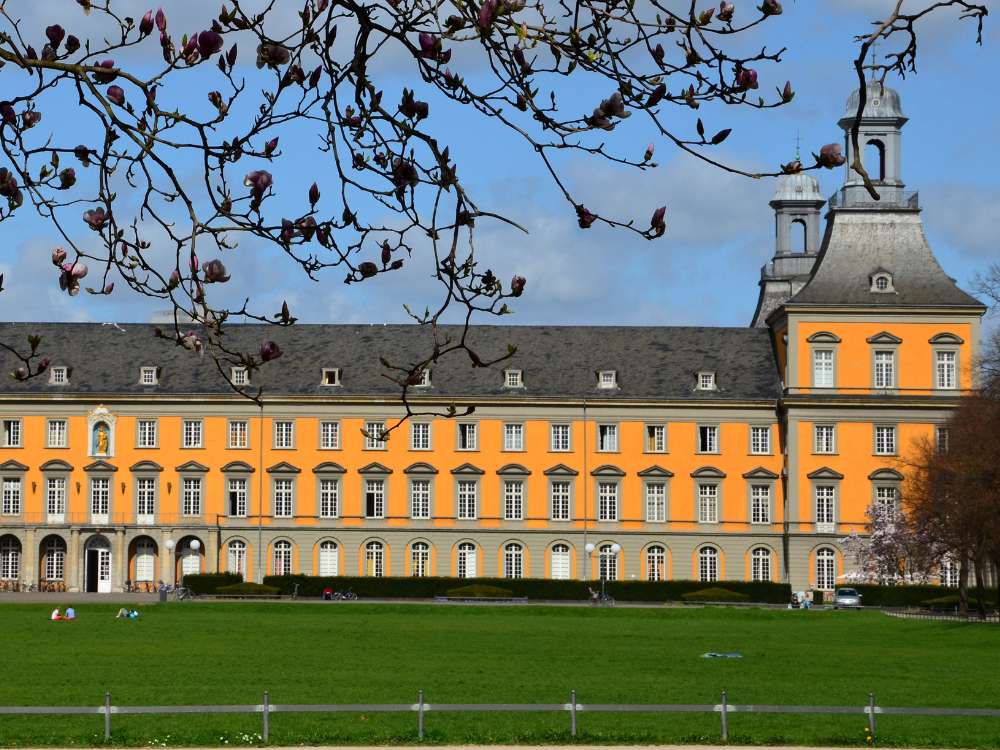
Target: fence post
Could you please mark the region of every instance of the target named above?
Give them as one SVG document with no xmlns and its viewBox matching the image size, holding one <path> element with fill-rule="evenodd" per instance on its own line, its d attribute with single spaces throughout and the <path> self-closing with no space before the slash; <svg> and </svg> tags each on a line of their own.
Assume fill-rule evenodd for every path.
<svg viewBox="0 0 1000 750">
<path fill-rule="evenodd" d="M 720 717 L 721 715 L 721 739 L 724 743 L 728 741 L 728 726 L 727 705 L 728 707 L 727 698 L 727 691 L 724 689 L 721 696 Z"/>
<path fill-rule="evenodd" d="M 571 736 L 576 738 L 577 732 L 577 708 L 576 693 L 574 689 L 571 692 L 570 706 L 571 730 Z"/>
<path fill-rule="evenodd" d="M 424 739 L 424 693 L 422 689 L 418 691 L 418 739 Z"/>
<path fill-rule="evenodd" d="M 263 744 L 267 744 L 269 741 L 269 721 L 270 705 L 269 690 L 264 691 L 262 710 L 263 718 L 262 740 Z"/>
<path fill-rule="evenodd" d="M 111 740 L 111 696 L 110 691 L 106 691 L 104 697 L 104 739 L 106 742 Z"/>
<path fill-rule="evenodd" d="M 875 706 L 875 698 L 873 692 L 869 692 L 868 719 L 868 726 L 870 735 L 874 738 L 876 729 Z"/>
</svg>

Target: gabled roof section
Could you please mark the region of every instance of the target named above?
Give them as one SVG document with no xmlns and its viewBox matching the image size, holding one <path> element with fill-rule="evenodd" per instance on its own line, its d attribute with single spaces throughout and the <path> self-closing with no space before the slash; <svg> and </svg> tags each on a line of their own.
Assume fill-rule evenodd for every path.
<svg viewBox="0 0 1000 750">
<path fill-rule="evenodd" d="M 363 474 L 374 474 L 387 475 L 393 473 L 392 469 L 378 462 L 372 462 L 358 469 L 358 473 Z"/>
<path fill-rule="evenodd" d="M 39 468 L 43 471 L 72 471 L 74 466 L 60 459 L 53 459 L 42 464 Z"/>
<path fill-rule="evenodd" d="M 464 463 L 459 466 L 452 469 L 451 473 L 455 475 L 481 475 L 485 474 L 484 470 L 477 467 L 470 463 Z"/>
<path fill-rule="evenodd" d="M 597 467 L 591 471 L 591 475 L 596 476 L 615 476 L 622 477 L 626 475 L 624 471 L 618 467 L 610 464 L 605 464 Z"/>
<path fill-rule="evenodd" d="M 22 472 L 27 471 L 30 467 L 12 459 L 10 459 L 0 464 L 0 471 L 7 472 Z"/>
<path fill-rule="evenodd" d="M 435 474 L 439 473 L 437 468 L 426 462 L 417 462 L 410 465 L 404 469 L 404 474 Z"/>
<path fill-rule="evenodd" d="M 959 345 L 964 343 L 964 340 L 956 334 L 949 332 L 942 332 L 937 334 L 929 339 L 929 343 L 934 344 L 952 344 Z"/>
<path fill-rule="evenodd" d="M 97 460 L 85 466 L 83 471 L 90 472 L 95 472 L 99 473 L 104 472 L 117 472 L 118 468 L 106 461 L 102 460 Z"/>
<path fill-rule="evenodd" d="M 869 480 L 884 481 L 902 481 L 904 477 L 899 471 L 889 468 L 881 468 L 872 472 L 868 477 Z"/>
<path fill-rule="evenodd" d="M 192 460 L 175 467 L 176 472 L 208 472 L 210 468 L 196 461 Z"/>
<path fill-rule="evenodd" d="M 710 466 L 703 466 L 691 473 L 691 477 L 700 478 L 725 478 L 726 474 L 718 468 Z"/>
<path fill-rule="evenodd" d="M 866 342 L 870 344 L 888 344 L 897 345 L 903 343 L 902 339 L 886 331 L 882 331 L 866 339 Z"/>
<path fill-rule="evenodd" d="M 746 479 L 770 480 L 774 480 L 778 478 L 778 474 L 761 466 L 759 466 L 743 474 L 742 477 Z"/>
<path fill-rule="evenodd" d="M 267 468 L 267 473 L 278 474 L 294 474 L 301 473 L 301 469 L 285 461 L 281 461 Z"/>
<path fill-rule="evenodd" d="M 822 467 L 806 475 L 810 479 L 833 480 L 842 480 L 844 475 L 828 467 Z"/>
<path fill-rule="evenodd" d="M 251 473 L 255 472 L 255 468 L 247 462 L 241 461 L 231 461 L 223 466 L 221 470 L 222 472 L 231 473 Z"/>
<path fill-rule="evenodd" d="M 550 476 L 577 476 L 579 472 L 564 464 L 559 463 L 543 471 L 543 474 Z"/>
<path fill-rule="evenodd" d="M 135 463 L 129 467 L 131 472 L 163 472 L 163 467 L 154 461 L 144 460 Z"/>
<path fill-rule="evenodd" d="M 642 477 L 659 478 L 669 478 L 674 476 L 673 472 L 658 465 L 653 465 L 638 472 L 638 476 Z"/>
<path fill-rule="evenodd" d="M 497 469 L 497 474 L 518 475 L 526 476 L 531 474 L 531 471 L 521 464 L 513 463 L 509 463 Z"/>
<path fill-rule="evenodd" d="M 312 469 L 313 473 L 320 474 L 342 474 L 346 473 L 346 469 L 338 463 L 327 461 L 319 464 Z"/>
</svg>

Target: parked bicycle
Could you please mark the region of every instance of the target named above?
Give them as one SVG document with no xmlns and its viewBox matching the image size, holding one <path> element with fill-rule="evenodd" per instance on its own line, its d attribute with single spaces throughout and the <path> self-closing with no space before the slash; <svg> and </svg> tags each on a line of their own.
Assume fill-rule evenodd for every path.
<svg viewBox="0 0 1000 750">
<path fill-rule="evenodd" d="M 602 591 L 598 591 L 588 587 L 591 605 L 596 606 L 615 606 L 615 599 L 609 594 Z"/>
<path fill-rule="evenodd" d="M 332 596 L 333 600 L 344 601 L 348 601 L 357 600 L 358 598 L 357 594 L 350 588 L 345 591 L 335 591 Z"/>
</svg>

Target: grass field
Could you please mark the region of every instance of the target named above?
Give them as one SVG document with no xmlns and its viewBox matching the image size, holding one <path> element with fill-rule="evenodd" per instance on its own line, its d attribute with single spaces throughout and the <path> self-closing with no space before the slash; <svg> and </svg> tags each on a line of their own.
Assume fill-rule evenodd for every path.
<svg viewBox="0 0 1000 750">
<path fill-rule="evenodd" d="M 601 609 L 546 607 L 462 607 L 433 605 L 171 604 L 146 607 L 138 621 L 115 621 L 116 605 L 84 603 L 74 623 L 49 623 L 50 606 L 0 605 L 3 651 L 0 705 L 98 705 L 107 688 L 117 705 L 259 703 L 266 687 L 274 703 L 412 703 L 421 688 L 428 702 L 565 702 L 574 688 L 581 703 L 716 703 L 724 686 L 732 703 L 863 705 L 872 690 L 881 705 L 1000 707 L 1000 627 L 900 620 L 879 613 L 725 609 Z M 260 715 L 114 716 L 114 745 L 258 744 Z M 416 743 L 415 715 L 273 714 L 271 744 Z M 567 714 L 427 714 L 427 741 L 438 743 L 570 742 Z M 718 715 L 580 714 L 578 743 L 718 742 Z M 864 745 L 865 717 L 857 716 L 731 715 L 730 742 Z M 879 717 L 878 745 L 1000 747 L 1000 719 L 884 717 Z M 101 716 L 0 717 L 0 745 L 103 744 Z M 741 660 L 701 659 L 706 651 L 741 651 Z"/>
</svg>

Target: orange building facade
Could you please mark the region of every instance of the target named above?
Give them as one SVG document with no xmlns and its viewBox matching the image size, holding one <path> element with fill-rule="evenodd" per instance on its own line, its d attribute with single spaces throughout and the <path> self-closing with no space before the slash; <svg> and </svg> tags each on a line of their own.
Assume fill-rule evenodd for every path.
<svg viewBox="0 0 1000 750">
<path fill-rule="evenodd" d="M 270 574 L 736 580 L 788 581 L 797 588 L 831 589 L 852 570 L 842 542 L 850 532 L 865 533 L 866 511 L 872 503 L 900 503 L 906 489 L 906 455 L 921 438 L 947 448 L 946 422 L 960 395 L 974 390 L 973 369 L 984 307 L 945 276 L 924 239 L 917 200 L 899 180 L 901 113 L 897 94 L 885 88 L 867 108 L 862 136 L 880 165 L 882 201 L 875 203 L 848 177 L 827 212 L 825 235 L 820 243 L 818 183 L 803 174 L 783 178 L 775 195 L 777 250 L 762 272 L 758 310 L 748 328 L 477 327 L 472 341 L 489 352 L 515 345 L 518 352 L 498 368 L 473 371 L 457 361 L 433 366 L 410 399 L 419 414 L 379 439 L 403 414 L 394 385 L 381 377 L 380 356 L 401 363 L 428 343 L 416 326 L 232 326 L 230 343 L 253 351 L 264 337 L 276 340 L 285 354 L 258 372 L 231 371 L 233 383 L 264 389 L 259 405 L 233 392 L 210 364 L 178 346 L 165 348 L 146 325 L 10 324 L 1 327 L 7 340 L 38 333 L 52 362 L 48 376 L 1 386 L 0 580 L 76 590 L 115 591 L 133 581 L 149 586 L 194 572 L 238 571 L 251 581 Z M 449 406 L 475 409 L 466 417 L 439 417 Z"/>
</svg>

